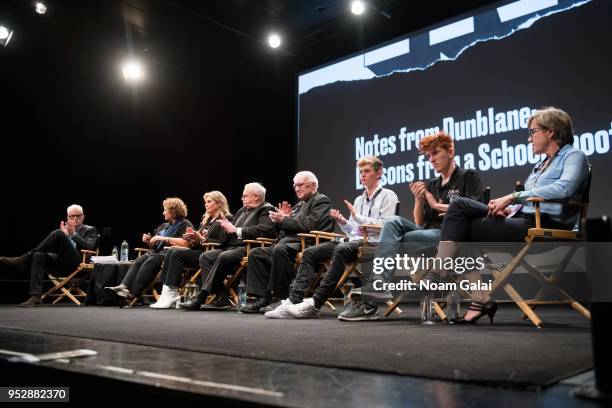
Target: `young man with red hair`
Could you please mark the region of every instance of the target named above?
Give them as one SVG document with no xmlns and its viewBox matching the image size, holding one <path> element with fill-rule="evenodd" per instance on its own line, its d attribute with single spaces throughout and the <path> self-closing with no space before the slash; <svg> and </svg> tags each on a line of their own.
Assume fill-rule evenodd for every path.
<svg viewBox="0 0 612 408">
<path fill-rule="evenodd" d="M 473 170 L 463 170 L 454 161 L 454 140 L 443 131 L 421 138 L 419 145 L 420 152 L 425 155 L 439 176 L 425 181 L 416 181 L 410 184 L 410 190 L 414 198 L 413 218 L 414 222 L 398 216 L 389 217 L 385 220 L 375 258 L 395 257 L 398 252 L 414 255 L 436 248 L 440 239 L 440 232 L 443 216 L 452 200 L 458 197 L 468 197 L 476 200 L 480 199 L 483 191 L 478 174 Z M 362 290 L 356 290 L 352 298 L 362 295 L 361 300 L 371 299 L 368 301 L 354 301 L 351 309 L 343 312 L 337 317 L 340 321 L 376 320 L 380 318 L 377 311 L 376 297 L 367 296 L 373 291 L 372 285 L 373 275 L 368 286 Z M 381 277 L 386 283 L 390 281 L 392 271 L 386 270 Z"/>
</svg>

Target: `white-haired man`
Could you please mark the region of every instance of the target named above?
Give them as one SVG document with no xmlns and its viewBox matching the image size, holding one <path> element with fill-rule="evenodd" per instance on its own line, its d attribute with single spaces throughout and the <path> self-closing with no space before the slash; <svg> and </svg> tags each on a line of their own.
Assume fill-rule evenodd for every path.
<svg viewBox="0 0 612 408">
<path fill-rule="evenodd" d="M 37 306 L 42 303 L 41 297 L 46 269 L 51 268 L 62 274 L 70 273 L 76 269 L 80 262 L 79 250 L 83 249 L 92 250 L 97 246 L 98 235 L 96 227 L 83 225 L 84 215 L 83 208 L 75 203 L 67 208 L 67 221 L 60 221 L 59 228 L 53 231 L 37 246 L 23 255 L 16 257 L 0 257 L 0 262 L 6 265 L 22 271 L 30 271 L 30 298 L 19 305 L 23 307 Z"/>
<path fill-rule="evenodd" d="M 276 211 L 270 211 L 270 219 L 274 222 L 279 233 L 277 243 L 269 247 L 252 249 L 248 258 L 247 281 L 247 292 L 259 298 L 240 309 L 245 313 L 257 313 L 273 302 L 273 296 L 278 299 L 285 299 L 288 295 L 292 269 L 295 258 L 300 249 L 300 240 L 297 234 L 313 230 L 332 231 L 334 227 L 334 219 L 330 216 L 331 202 L 328 197 L 318 192 L 318 181 L 315 175 L 309 171 L 300 171 L 294 177 L 293 182 L 294 190 L 299 201 L 293 209 L 287 201 L 280 203 Z"/>
</svg>

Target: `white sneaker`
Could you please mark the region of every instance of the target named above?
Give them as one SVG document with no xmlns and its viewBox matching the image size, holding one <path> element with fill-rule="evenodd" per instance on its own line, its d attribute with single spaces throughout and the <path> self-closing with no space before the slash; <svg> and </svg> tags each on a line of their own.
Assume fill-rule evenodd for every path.
<svg viewBox="0 0 612 408">
<path fill-rule="evenodd" d="M 311 319 L 318 318 L 320 309 L 315 307 L 313 298 L 309 298 L 297 304 L 290 304 L 286 305 L 286 312 L 293 317 L 299 319 Z"/>
<path fill-rule="evenodd" d="M 178 303 L 180 303 L 180 298 L 181 298 L 180 294 L 177 289 L 172 289 L 165 285 L 162 290 L 162 293 L 159 299 L 156 303 L 150 305 L 151 308 L 160 309 L 178 308 Z"/>
<path fill-rule="evenodd" d="M 291 305 L 291 303 L 289 299 L 284 299 L 286 300 L 282 300 L 280 305 L 275 309 L 267 312 L 263 315 L 267 318 L 274 319 L 287 319 L 292 317 L 287 313 L 286 309 L 287 305 Z"/>
</svg>

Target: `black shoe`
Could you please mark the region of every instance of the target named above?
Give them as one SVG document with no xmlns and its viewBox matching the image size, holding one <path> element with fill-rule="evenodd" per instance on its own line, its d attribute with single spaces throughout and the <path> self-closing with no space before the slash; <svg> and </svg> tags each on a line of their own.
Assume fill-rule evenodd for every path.
<svg viewBox="0 0 612 408">
<path fill-rule="evenodd" d="M 104 287 L 104 295 L 107 300 L 110 304 L 115 304 L 122 308 L 128 305 L 128 302 L 132 299 L 128 290 L 118 286 L 116 287 Z"/>
<path fill-rule="evenodd" d="M 185 302 L 179 303 L 179 307 L 182 309 L 187 310 L 200 310 L 200 308 L 204 302 L 204 300 L 208 295 L 208 294 L 202 291 L 200 291 L 197 297 L 187 302 Z"/>
<path fill-rule="evenodd" d="M 29 258 L 27 254 L 16 257 L 0 257 L 0 263 L 18 270 L 23 271 L 27 271 L 29 263 Z"/>
<path fill-rule="evenodd" d="M 469 320 L 465 320 L 465 316 L 461 318 L 457 319 L 452 319 L 450 322 L 454 324 L 460 324 L 464 325 L 471 324 L 475 324 L 482 316 L 487 315 L 490 320 L 490 324 L 493 324 L 493 318 L 496 313 L 497 309 L 497 305 L 494 299 L 490 299 L 488 302 L 484 303 L 472 301 L 469 306 L 468 310 L 477 311 L 481 314 Z"/>
<path fill-rule="evenodd" d="M 213 301 L 213 302 L 209 304 L 205 304 L 201 306 L 201 310 L 218 311 L 229 310 L 233 308 L 232 304 L 230 302 L 229 298 L 222 296 L 217 295 Z"/>
<path fill-rule="evenodd" d="M 353 302 L 351 309 L 341 312 L 338 316 L 338 320 L 343 321 L 359 321 L 378 320 L 381 318 L 377 313 L 378 307 L 376 304 L 364 302 Z"/>
<path fill-rule="evenodd" d="M 240 312 L 245 313 L 259 313 L 261 308 L 265 307 L 271 303 L 271 299 L 270 299 L 266 297 L 262 297 L 248 304 L 241 308 L 240 307 Z"/>
</svg>

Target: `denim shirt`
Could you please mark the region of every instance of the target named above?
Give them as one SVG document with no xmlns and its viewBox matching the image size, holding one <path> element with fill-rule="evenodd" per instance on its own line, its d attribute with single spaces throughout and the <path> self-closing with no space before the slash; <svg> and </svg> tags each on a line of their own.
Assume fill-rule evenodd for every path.
<svg viewBox="0 0 612 408">
<path fill-rule="evenodd" d="M 568 144 L 561 148 L 546 169 L 539 175 L 539 170 L 545 162 L 538 163 L 524 184 L 526 190 L 519 193 L 516 201 L 526 204 L 521 208 L 521 212 L 531 214 L 535 213 L 535 206 L 531 203 L 525 203 L 526 199 L 532 197 L 540 197 L 544 199 L 565 200 L 572 198 L 582 202 L 582 195 L 587 187 L 589 167 L 589 163 L 584 152 Z M 540 207 L 542 213 L 548 214 L 552 220 L 559 222 L 569 227 L 573 227 L 579 219 L 579 209 L 559 204 L 548 204 L 542 203 Z"/>
</svg>

